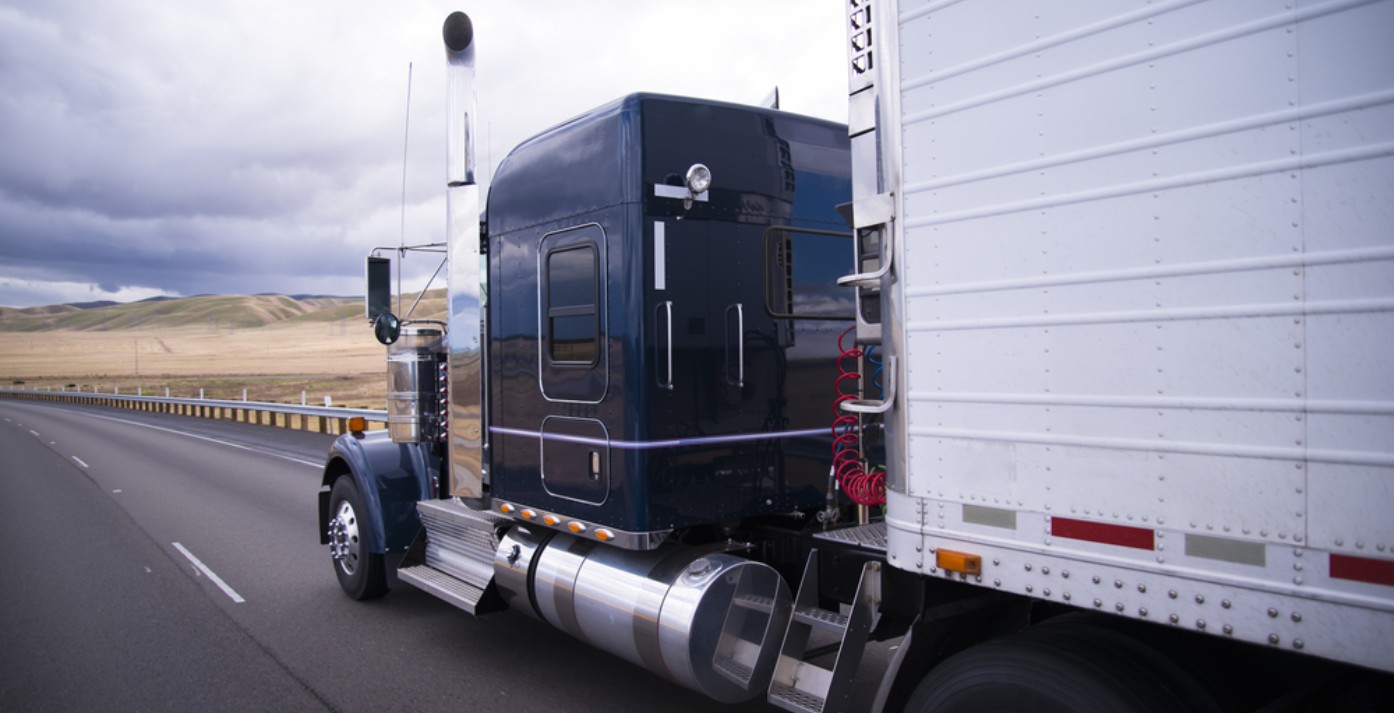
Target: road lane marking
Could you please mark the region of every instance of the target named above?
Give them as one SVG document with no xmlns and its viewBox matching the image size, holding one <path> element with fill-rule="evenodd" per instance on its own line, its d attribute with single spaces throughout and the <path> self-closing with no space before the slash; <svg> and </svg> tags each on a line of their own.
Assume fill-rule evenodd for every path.
<svg viewBox="0 0 1394 713">
<path fill-rule="evenodd" d="M 76 456 L 72 456 L 72 459 L 78 463 L 82 467 L 86 469 L 90 469 L 90 466 L 81 459 Z"/>
<path fill-rule="evenodd" d="M 30 428 L 29 432 L 36 437 L 41 437 L 39 433 L 38 432 L 31 429 Z"/>
<path fill-rule="evenodd" d="M 242 597 L 188 550 L 177 541 L 171 544 L 191 561 L 195 567 L 217 585 L 225 594 L 231 598 L 234 603 L 242 603 L 246 601 Z"/>
<path fill-rule="evenodd" d="M 321 462 L 310 461 L 285 455 L 262 450 L 241 444 L 210 437 L 139 422 L 87 413 L 83 413 L 83 416 L 116 422 L 164 432 L 219 444 L 298 463 L 319 469 L 325 465 Z"/>
</svg>

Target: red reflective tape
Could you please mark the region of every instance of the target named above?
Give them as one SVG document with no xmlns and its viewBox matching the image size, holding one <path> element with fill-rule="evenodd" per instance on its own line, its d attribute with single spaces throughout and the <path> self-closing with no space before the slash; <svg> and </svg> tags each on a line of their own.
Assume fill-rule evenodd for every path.
<svg viewBox="0 0 1394 713">
<path fill-rule="evenodd" d="M 1336 578 L 1390 586 L 1394 586 L 1394 561 L 1360 557 L 1332 553 L 1330 557 L 1330 577 Z"/>
<path fill-rule="evenodd" d="M 1155 549 L 1155 532 L 1151 529 L 1056 517 L 1051 519 L 1051 534 L 1055 536 L 1147 550 Z"/>
</svg>

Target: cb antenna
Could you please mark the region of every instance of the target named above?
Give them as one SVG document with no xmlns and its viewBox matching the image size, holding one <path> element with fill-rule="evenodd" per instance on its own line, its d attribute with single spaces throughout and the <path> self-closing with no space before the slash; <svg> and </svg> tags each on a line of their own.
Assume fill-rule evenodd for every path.
<svg viewBox="0 0 1394 713">
<path fill-rule="evenodd" d="M 397 268 L 397 313 L 401 314 L 402 268 L 402 264 L 405 251 L 405 224 L 408 150 L 410 119 L 410 108 L 412 77 L 412 63 L 409 61 L 406 101 L 405 121 L 403 147 L 401 200 L 401 222 Z"/>
</svg>

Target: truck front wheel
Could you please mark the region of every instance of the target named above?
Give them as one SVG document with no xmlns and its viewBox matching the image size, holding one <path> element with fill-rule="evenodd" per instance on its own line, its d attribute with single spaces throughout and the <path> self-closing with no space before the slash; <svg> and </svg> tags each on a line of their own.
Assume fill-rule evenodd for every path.
<svg viewBox="0 0 1394 713">
<path fill-rule="evenodd" d="M 367 524 L 360 519 L 364 509 L 361 496 L 351 477 L 346 475 L 335 480 L 330 497 L 330 513 L 332 517 L 328 524 L 329 543 L 335 573 L 341 587 L 348 596 L 356 600 L 364 600 L 379 597 L 387 592 L 383 554 L 368 552 L 362 538 L 362 530 Z"/>
</svg>

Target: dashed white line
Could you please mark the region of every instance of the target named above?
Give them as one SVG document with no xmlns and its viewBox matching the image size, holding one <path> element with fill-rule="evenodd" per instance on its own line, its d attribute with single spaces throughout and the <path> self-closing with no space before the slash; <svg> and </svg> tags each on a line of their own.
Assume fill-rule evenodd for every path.
<svg viewBox="0 0 1394 713">
<path fill-rule="evenodd" d="M 234 603 L 242 603 L 246 601 L 242 597 L 188 550 L 178 542 L 175 542 L 171 545 L 178 550 L 201 572 L 217 585 L 225 594 L 231 598 Z"/>
<path fill-rule="evenodd" d="M 36 431 L 30 429 L 29 432 L 36 437 L 40 437 L 40 434 Z"/>
<path fill-rule="evenodd" d="M 90 469 L 90 466 L 81 459 L 76 456 L 72 456 L 73 460 L 82 467 L 86 469 Z"/>
</svg>

